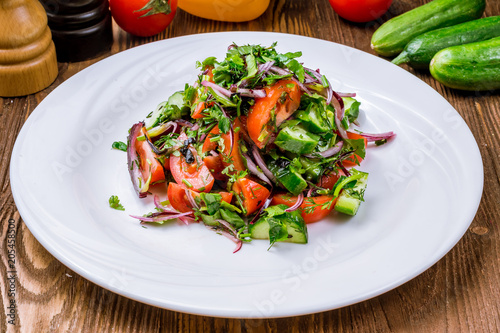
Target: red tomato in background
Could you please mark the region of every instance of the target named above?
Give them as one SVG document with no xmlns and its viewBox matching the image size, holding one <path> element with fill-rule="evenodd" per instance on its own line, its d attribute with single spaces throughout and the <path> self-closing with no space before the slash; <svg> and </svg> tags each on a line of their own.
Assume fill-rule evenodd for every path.
<svg viewBox="0 0 500 333">
<path fill-rule="evenodd" d="M 387 11 L 391 4 L 393 0 L 329 0 L 330 3 L 335 12 L 340 16 L 345 19 L 354 22 L 366 22 L 374 20 L 380 17 Z"/>
<path fill-rule="evenodd" d="M 118 25 L 124 30 L 129 33 L 137 36 L 146 37 L 155 35 L 165 30 L 167 26 L 171 23 L 175 15 L 177 7 L 177 0 L 168 0 L 170 7 L 170 14 L 159 13 L 141 17 L 149 11 L 147 10 L 140 11 L 150 0 L 110 0 L 109 3 L 112 16 Z M 161 4 L 163 0 L 154 0 Z"/>
</svg>

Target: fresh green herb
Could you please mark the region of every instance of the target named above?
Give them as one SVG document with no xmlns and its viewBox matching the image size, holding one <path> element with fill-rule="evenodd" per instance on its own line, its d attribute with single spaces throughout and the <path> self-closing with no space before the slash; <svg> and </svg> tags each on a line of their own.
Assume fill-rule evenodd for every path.
<svg viewBox="0 0 500 333">
<path fill-rule="evenodd" d="M 115 149 L 120 150 L 126 152 L 127 150 L 127 144 L 123 142 L 119 141 L 116 141 L 112 143 L 112 148 Z"/>
<path fill-rule="evenodd" d="M 119 199 L 118 196 L 112 195 L 109 199 L 109 206 L 114 209 L 124 211 L 125 209 L 122 204 L 121 204 Z"/>
</svg>

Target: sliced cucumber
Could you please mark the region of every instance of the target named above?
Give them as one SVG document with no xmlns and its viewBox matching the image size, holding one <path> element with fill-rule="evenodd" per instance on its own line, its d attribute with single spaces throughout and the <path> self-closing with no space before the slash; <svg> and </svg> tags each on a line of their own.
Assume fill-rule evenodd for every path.
<svg viewBox="0 0 500 333">
<path fill-rule="evenodd" d="M 332 130 L 327 122 L 324 118 L 323 114 L 326 115 L 326 111 L 321 104 L 314 103 L 310 103 L 306 110 L 304 110 L 297 112 L 296 117 L 302 121 L 302 125 L 309 131 L 313 133 L 323 133 Z"/>
<path fill-rule="evenodd" d="M 282 149 L 298 154 L 308 154 L 312 152 L 317 145 L 319 141 L 320 137 L 319 136 L 309 132 L 303 127 L 297 124 L 298 125 L 288 126 L 284 127 L 279 133 L 274 143 Z"/>
<path fill-rule="evenodd" d="M 308 242 L 308 237 L 307 228 L 303 220 L 299 219 L 294 219 L 292 220 L 285 217 L 280 219 L 285 223 L 288 233 L 288 237 L 281 242 L 287 242 L 305 244 Z M 266 218 L 261 218 L 256 222 L 249 227 L 251 238 L 256 239 L 269 239 L 269 224 Z"/>
<path fill-rule="evenodd" d="M 289 191 L 293 194 L 296 195 L 300 194 L 307 186 L 307 183 L 301 175 L 294 170 L 288 165 L 284 166 L 280 166 L 276 161 L 270 161 L 268 165 L 269 170 L 273 173 L 281 184 Z"/>
<path fill-rule="evenodd" d="M 356 182 L 355 186 L 351 188 L 344 188 L 338 198 L 335 205 L 334 209 L 339 212 L 349 215 L 354 216 L 357 212 L 363 199 L 363 195 L 367 185 L 368 173 L 362 172 L 351 168 L 351 175 L 359 175 L 361 176 Z"/>
</svg>

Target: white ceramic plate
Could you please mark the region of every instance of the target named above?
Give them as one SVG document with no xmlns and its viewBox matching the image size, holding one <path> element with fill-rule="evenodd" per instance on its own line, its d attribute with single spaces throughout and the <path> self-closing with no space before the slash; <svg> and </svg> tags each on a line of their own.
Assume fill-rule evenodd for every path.
<svg viewBox="0 0 500 333">
<path fill-rule="evenodd" d="M 446 100 L 419 79 L 386 61 L 352 48 L 321 40 L 292 35 L 257 32 L 229 32 L 188 36 L 152 43 L 125 51 L 98 62 L 67 80 L 43 100 L 26 122 L 15 144 L 11 162 L 11 184 L 16 204 L 27 226 L 42 245 L 65 265 L 96 284 L 130 298 L 153 305 L 184 312 L 221 317 L 279 317 L 312 313 L 337 308 L 368 299 L 401 285 L 430 267 L 449 251 L 464 234 L 476 213 L 483 187 L 483 167 L 477 144 L 464 121 Z M 395 131 L 398 138 L 388 144 L 368 149 L 368 156 L 360 169 L 370 173 L 366 201 L 354 218 L 335 216 L 309 226 L 309 245 L 277 244 L 269 251 L 267 241 L 255 241 L 233 254 L 234 243 L 198 224 L 187 226 L 175 224 L 144 228 L 127 214 L 139 215 L 152 210 L 152 199 L 137 199 L 131 184 L 126 165 L 126 154 L 111 149 L 112 141 L 126 140 L 127 131 L 134 122 L 141 120 L 172 93 L 193 82 L 197 73 L 195 62 L 212 55 L 222 59 L 229 44 L 258 43 L 268 45 L 278 41 L 278 51 L 303 51 L 302 61 L 308 66 L 321 69 L 337 91 L 356 92 L 362 103 L 360 121 L 365 132 Z M 108 197 L 118 195 L 127 212 L 109 209 Z"/>
</svg>

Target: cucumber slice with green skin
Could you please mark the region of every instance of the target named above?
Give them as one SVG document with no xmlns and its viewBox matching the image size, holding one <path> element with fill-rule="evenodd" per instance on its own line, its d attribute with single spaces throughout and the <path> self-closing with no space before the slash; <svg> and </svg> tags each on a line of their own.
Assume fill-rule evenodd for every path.
<svg viewBox="0 0 500 333">
<path fill-rule="evenodd" d="M 392 61 L 396 65 L 406 63 L 415 68 L 427 68 L 431 60 L 438 51 L 448 47 L 482 41 L 500 36 L 500 16 L 493 16 L 463 23 L 450 27 L 433 30 L 416 37 L 408 43 L 401 54 Z"/>
<path fill-rule="evenodd" d="M 304 174 L 306 177 L 306 179 L 314 183 L 316 183 L 317 182 L 319 177 L 323 170 L 323 169 L 320 164 L 312 162 L 307 158 L 300 156 L 299 160 L 305 170 L 306 170 Z"/>
<path fill-rule="evenodd" d="M 306 224 L 304 223 L 302 219 L 288 219 L 284 217 L 277 217 L 286 225 L 286 229 L 288 233 L 288 237 L 280 241 L 285 242 L 305 244 L 308 242 L 308 236 Z M 254 239 L 269 239 L 269 231 L 270 227 L 268 222 L 266 218 L 261 218 L 253 224 L 249 226 L 250 237 Z"/>
<path fill-rule="evenodd" d="M 323 114 L 325 114 L 326 110 L 316 103 L 310 103 L 307 109 L 296 113 L 296 117 L 302 121 L 302 125 L 309 131 L 313 133 L 322 133 L 333 130 L 331 129 L 327 121 L 324 119 Z"/>
<path fill-rule="evenodd" d="M 298 154 L 308 154 L 312 152 L 317 145 L 319 141 L 319 136 L 309 132 L 300 125 L 296 124 L 298 125 L 284 127 L 279 133 L 274 142 L 279 148 Z"/>
<path fill-rule="evenodd" d="M 450 47 L 442 50 L 437 53 L 432 60 L 430 66 L 430 72 L 434 78 L 446 86 L 457 89 L 475 91 L 479 91 L 500 89 L 500 36 L 486 41 L 485 41 Z"/>
<path fill-rule="evenodd" d="M 343 189 L 338 198 L 335 204 L 334 209 L 339 212 L 352 216 L 356 215 L 362 201 L 361 199 L 367 186 L 368 173 L 362 172 L 351 168 L 351 175 L 360 175 L 360 177 L 353 188 L 347 188 Z"/>
<path fill-rule="evenodd" d="M 452 26 L 461 23 L 480 18 L 484 11 L 486 5 L 484 0 L 435 0 L 409 11 L 386 22 L 376 30 L 372 37 L 371 46 L 374 51 L 383 56 L 394 56 L 400 53 L 409 42 L 414 38 L 426 32 L 437 29 Z"/>
<path fill-rule="evenodd" d="M 291 168 L 289 165 L 285 166 L 279 166 L 276 161 L 271 161 L 267 165 L 269 169 L 275 176 L 280 183 L 290 192 L 295 195 L 299 194 L 307 187 L 307 183 L 302 176 L 293 170 Z"/>
</svg>

